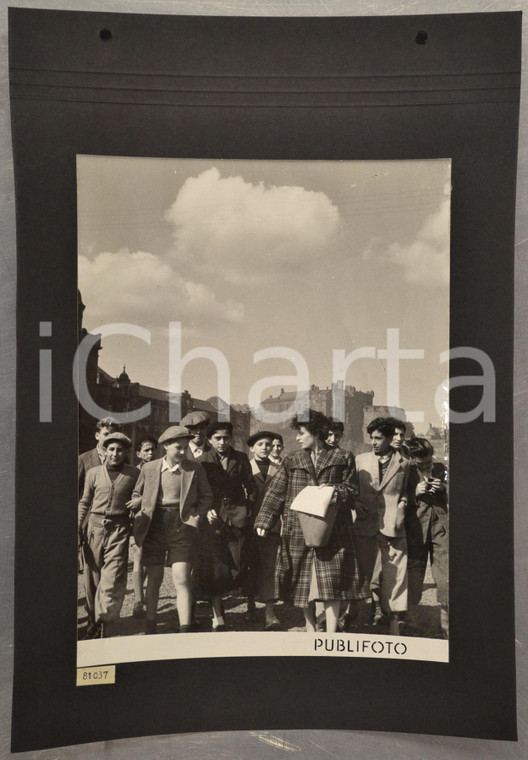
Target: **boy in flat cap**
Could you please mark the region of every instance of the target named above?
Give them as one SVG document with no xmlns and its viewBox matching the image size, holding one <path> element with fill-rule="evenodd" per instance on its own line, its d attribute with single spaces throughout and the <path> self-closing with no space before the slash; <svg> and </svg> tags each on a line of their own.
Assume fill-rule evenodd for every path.
<svg viewBox="0 0 528 760">
<path fill-rule="evenodd" d="M 280 630 L 280 622 L 276 616 L 273 605 L 275 598 L 274 586 L 275 582 L 275 571 L 277 551 L 280 545 L 281 521 L 280 514 L 276 519 L 266 536 L 256 538 L 256 545 L 254 554 L 257 595 L 260 601 L 265 603 L 264 618 L 264 631 Z M 276 434 L 270 431 L 259 431 L 250 436 L 247 440 L 247 444 L 253 456 L 250 462 L 254 481 L 257 488 L 257 498 L 252 521 L 260 509 L 264 496 L 269 484 L 279 468 L 269 460 L 272 444 Z"/>
<path fill-rule="evenodd" d="M 115 624 L 119 617 L 126 589 L 128 550 L 130 531 L 130 501 L 139 473 L 137 468 L 125 463 L 125 457 L 132 441 L 123 433 L 114 432 L 106 436 L 102 444 L 106 455 L 104 464 L 89 469 L 85 478 L 83 494 L 79 503 L 78 518 L 79 538 L 83 547 L 84 559 L 85 605 L 88 618 L 87 638 L 94 638 L 100 635 L 107 636 L 115 633 Z"/>
<path fill-rule="evenodd" d="M 133 496 L 133 509 L 137 512 L 134 523 L 134 536 L 137 545 L 143 547 L 142 561 L 147 569 L 146 610 L 146 634 L 157 633 L 156 617 L 160 586 L 163 580 L 165 565 L 170 565 L 177 596 L 176 601 L 181 633 L 191 631 L 192 594 L 191 589 L 191 564 L 195 547 L 197 528 L 201 516 L 206 514 L 212 503 L 212 493 L 201 465 L 185 458 L 191 436 L 187 428 L 180 425 L 169 427 L 160 437 L 159 442 L 165 448 L 165 456 L 161 459 L 145 463 L 141 470 Z"/>
<path fill-rule="evenodd" d="M 201 460 L 199 459 L 205 452 L 209 451 L 211 447 L 207 439 L 207 429 L 210 423 L 210 419 L 206 412 L 200 411 L 193 411 L 185 416 L 181 421 L 180 424 L 188 429 L 192 436 L 189 443 L 186 456 L 191 461 Z"/>
</svg>

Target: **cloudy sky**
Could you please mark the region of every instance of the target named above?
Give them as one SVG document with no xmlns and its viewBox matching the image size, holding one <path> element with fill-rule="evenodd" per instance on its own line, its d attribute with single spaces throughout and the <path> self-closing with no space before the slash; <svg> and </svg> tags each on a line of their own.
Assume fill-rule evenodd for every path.
<svg viewBox="0 0 528 760">
<path fill-rule="evenodd" d="M 117 376 L 124 364 L 132 380 L 162 388 L 169 388 L 168 324 L 182 322 L 182 353 L 203 345 L 222 351 L 230 365 L 231 403 L 247 403 L 249 390 L 255 382 L 274 375 L 295 375 L 295 367 L 285 358 L 253 363 L 254 352 L 278 345 L 301 353 L 309 369 L 310 382 L 324 388 L 332 384 L 332 350 L 341 349 L 348 353 L 362 347 L 386 348 L 388 328 L 399 328 L 401 349 L 424 349 L 425 358 L 401 360 L 400 404 L 409 411 L 424 411 L 425 423 L 440 421 L 434 405 L 434 390 L 447 378 L 447 365 L 438 363 L 440 352 L 448 349 L 450 162 L 446 160 L 376 162 L 246 161 L 125 158 L 78 156 L 79 285 L 86 308 L 83 326 L 92 331 L 105 324 L 125 321 L 148 329 L 153 337 L 150 346 L 133 337 L 105 337 L 99 361 L 105 370 Z M 358 360 L 348 369 L 346 383 L 375 393 L 375 403 L 387 404 L 387 361 L 377 356 Z M 206 359 L 191 362 L 183 373 L 183 386 L 198 398 L 217 395 L 216 374 Z M 278 391 L 272 384 L 264 395 Z"/>
</svg>

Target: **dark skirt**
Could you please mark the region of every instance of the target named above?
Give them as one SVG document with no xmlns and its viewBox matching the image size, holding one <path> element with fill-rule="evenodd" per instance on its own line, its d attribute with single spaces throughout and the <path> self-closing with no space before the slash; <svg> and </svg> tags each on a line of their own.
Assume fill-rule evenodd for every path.
<svg viewBox="0 0 528 760">
<path fill-rule="evenodd" d="M 253 532 L 250 526 L 240 529 L 232 526 L 220 519 L 211 524 L 204 517 L 199 523 L 195 554 L 192 563 L 192 575 L 193 589 L 196 599 L 209 599 L 214 596 L 222 596 L 230 591 L 239 590 L 245 595 L 254 593 L 253 546 Z"/>
</svg>

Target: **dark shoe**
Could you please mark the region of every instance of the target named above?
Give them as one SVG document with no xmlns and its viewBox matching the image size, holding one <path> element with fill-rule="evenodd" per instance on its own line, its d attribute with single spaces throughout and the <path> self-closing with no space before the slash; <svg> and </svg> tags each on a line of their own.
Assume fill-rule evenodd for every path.
<svg viewBox="0 0 528 760">
<path fill-rule="evenodd" d="M 256 608 L 255 602 L 249 598 L 247 605 L 247 611 L 244 619 L 248 622 L 252 622 L 256 621 L 257 617 Z"/>
<path fill-rule="evenodd" d="M 95 625 L 88 628 L 84 637 L 85 640 L 88 640 L 97 639 L 101 637 L 101 631 L 100 627 L 101 626 Z"/>
<path fill-rule="evenodd" d="M 133 611 L 133 617 L 136 618 L 144 618 L 146 614 L 143 603 L 139 601 L 134 604 Z"/>
<path fill-rule="evenodd" d="M 220 624 L 215 627 L 213 624 L 213 629 L 212 627 L 213 632 L 223 632 L 227 630 L 225 624 Z"/>
<path fill-rule="evenodd" d="M 346 613 L 339 621 L 339 625 L 342 631 L 346 632 L 350 632 L 354 630 L 356 618 Z"/>
<path fill-rule="evenodd" d="M 189 633 L 193 632 L 194 629 L 192 625 L 191 624 L 189 625 L 181 625 L 179 629 L 179 632 L 182 633 Z"/>
<path fill-rule="evenodd" d="M 157 634 L 157 624 L 155 620 L 151 620 L 147 619 L 145 622 L 145 634 L 148 635 L 153 634 Z"/>
<path fill-rule="evenodd" d="M 326 614 L 327 613 L 323 612 L 318 615 L 316 619 L 315 628 L 316 632 L 325 632 L 326 630 Z"/>
<path fill-rule="evenodd" d="M 399 613 L 391 613 L 390 618 L 389 630 L 389 634 L 399 636 L 400 634 L 400 618 Z"/>
<path fill-rule="evenodd" d="M 114 620 L 110 621 L 105 621 L 100 624 L 101 632 L 101 638 L 109 638 L 114 637 L 120 635 L 120 625 L 119 620 Z"/>
<path fill-rule="evenodd" d="M 264 631 L 276 631 L 281 630 L 281 625 L 279 619 L 274 615 L 270 615 L 265 617 L 265 622 Z"/>
</svg>

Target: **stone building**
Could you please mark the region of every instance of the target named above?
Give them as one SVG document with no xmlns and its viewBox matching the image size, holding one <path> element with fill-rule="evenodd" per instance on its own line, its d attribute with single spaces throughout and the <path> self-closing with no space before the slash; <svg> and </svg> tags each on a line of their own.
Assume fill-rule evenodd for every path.
<svg viewBox="0 0 528 760">
<path fill-rule="evenodd" d="M 429 425 L 429 427 L 424 437 L 428 439 L 431 443 L 433 445 L 435 458 L 445 463 L 448 457 L 449 446 L 448 437 L 448 429 L 445 427 Z"/>
<path fill-rule="evenodd" d="M 307 408 L 311 408 L 321 412 L 328 416 L 334 416 L 344 422 L 345 432 L 340 446 L 355 453 L 364 440 L 363 432 L 365 408 L 371 408 L 374 397 L 374 391 L 361 391 L 352 386 L 345 386 L 341 381 L 323 389 L 315 385 L 311 386 L 310 390 L 299 392 L 288 392 L 283 389 L 277 396 L 270 396 L 261 402 L 261 407 L 267 412 L 273 413 L 286 412 L 289 408 L 291 412 L 285 422 L 277 423 L 259 420 L 258 413 L 252 412 L 251 419 L 251 432 L 264 428 L 278 432 L 284 437 L 285 451 L 295 451 L 298 447 L 296 440 L 296 431 L 292 430 L 290 426 L 292 416 L 300 413 Z"/>
</svg>

